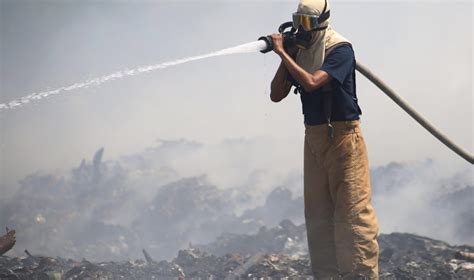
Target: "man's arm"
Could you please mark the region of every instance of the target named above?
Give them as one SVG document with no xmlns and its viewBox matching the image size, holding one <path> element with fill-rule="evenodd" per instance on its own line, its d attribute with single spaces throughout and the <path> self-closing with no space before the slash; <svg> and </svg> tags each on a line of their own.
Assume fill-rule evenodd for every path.
<svg viewBox="0 0 474 280">
<path fill-rule="evenodd" d="M 273 102 L 279 102 L 283 99 L 287 97 L 290 91 L 293 83 L 288 80 L 288 71 L 285 65 L 282 60 L 279 66 L 274 78 L 271 83 L 271 90 L 270 97 Z M 289 48 L 286 52 L 290 57 L 294 59 L 297 54 L 297 48 Z"/>
<path fill-rule="evenodd" d="M 306 92 L 311 92 L 317 89 L 325 84 L 330 81 L 331 78 L 329 74 L 324 71 L 318 70 L 313 73 L 309 73 L 297 64 L 293 58 L 284 50 L 283 45 L 282 38 L 281 34 L 272 34 L 272 38 L 274 43 L 274 50 L 281 58 L 284 65 L 287 70 L 298 83 L 303 87 Z"/>
<path fill-rule="evenodd" d="M 288 72 L 283 62 L 281 62 L 279 67 L 271 83 L 271 90 L 270 97 L 273 102 L 279 102 L 286 97 L 290 91 L 292 84 L 287 80 Z"/>
</svg>

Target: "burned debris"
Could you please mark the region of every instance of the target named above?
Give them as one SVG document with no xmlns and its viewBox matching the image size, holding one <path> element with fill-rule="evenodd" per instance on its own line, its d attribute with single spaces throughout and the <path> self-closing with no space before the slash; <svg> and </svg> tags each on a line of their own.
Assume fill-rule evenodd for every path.
<svg viewBox="0 0 474 280">
<path fill-rule="evenodd" d="M 308 257 L 305 250 L 305 225 L 296 226 L 287 220 L 281 222 L 278 227 L 267 229 L 262 227 L 256 235 L 223 235 L 215 242 L 205 245 L 196 245 L 184 250 L 180 250 L 174 259 L 157 261 L 147 251 L 143 250 L 145 260 L 113 262 L 91 262 L 87 260 L 78 261 L 60 258 L 53 258 L 31 254 L 27 250 L 25 256 L 19 257 L 0 256 L 0 279 L 197 279 L 312 279 Z M 473 246 L 454 246 L 441 241 L 406 233 L 380 234 L 379 239 L 381 253 L 379 261 L 380 269 L 380 278 L 385 280 L 408 279 L 474 279 Z M 300 245 L 298 253 L 289 254 L 286 245 L 290 239 Z"/>
<path fill-rule="evenodd" d="M 289 219 L 284 219 L 278 226 L 273 228 L 261 227 L 257 233 L 252 235 L 248 234 L 235 234 L 225 233 L 218 237 L 214 242 L 204 245 L 197 246 L 199 248 L 217 255 L 224 255 L 230 252 L 245 255 L 253 255 L 260 252 L 275 253 L 282 253 L 292 256 L 306 254 L 306 232 L 304 224 L 297 226 L 292 223 Z"/>
<path fill-rule="evenodd" d="M 0 224 L 12 226 L 18 231 L 10 230 L 0 238 L 0 248 L 7 256 L 0 256 L 0 279 L 237 279 L 252 279 L 262 277 L 297 279 L 308 279 L 310 275 L 305 231 L 302 196 L 287 183 L 256 195 L 244 187 L 237 192 L 223 186 L 216 186 L 205 175 L 183 178 L 165 161 L 167 150 L 162 148 L 118 162 L 103 162 L 103 149 L 99 150 L 90 162 L 84 161 L 65 176 L 35 173 L 20 181 L 20 187 L 11 197 L 3 198 L 0 204 Z M 447 243 L 415 235 L 394 233 L 380 236 L 380 279 L 474 279 L 473 246 L 452 246 Z M 424 221 L 436 214 L 439 223 L 423 227 L 424 231 L 439 237 L 436 226 L 445 227 L 448 242 L 460 244 L 472 244 L 473 214 L 471 198 L 474 190 L 467 173 L 454 176 L 436 178 L 433 186 L 440 192 L 415 209 L 397 216 L 402 219 L 417 210 L 426 212 L 417 215 L 415 221 Z M 395 164 L 371 171 L 378 187 L 373 198 L 391 213 L 389 205 L 400 208 L 393 196 L 403 197 L 404 191 L 417 182 L 408 174 L 412 167 Z M 194 144 L 176 143 L 167 148 L 189 150 L 202 149 Z M 401 231 L 418 232 L 414 221 L 410 226 L 401 220 Z M 420 172 L 430 172 L 432 163 L 422 163 L 413 167 Z M 390 224 L 383 229 L 391 231 Z M 129 261 L 140 257 L 145 260 Z"/>
<path fill-rule="evenodd" d="M 470 267 L 469 262 L 457 259 L 458 252 L 474 252 L 474 247 L 468 246 L 452 246 L 447 243 L 433 239 L 405 233 L 393 233 L 386 235 L 380 235 L 379 239 L 380 251 L 380 256 L 379 260 L 380 266 L 380 275 L 382 279 L 413 279 L 413 277 L 420 277 L 417 279 L 472 279 L 474 276 L 474 270 Z M 453 262 L 459 264 L 459 266 L 453 266 Z"/>
<path fill-rule="evenodd" d="M 105 149 L 99 149 L 90 160 L 84 160 L 66 174 L 46 174 L 39 172 L 28 176 L 19 182 L 19 188 L 8 197 L 2 197 L 0 204 L 0 225 L 7 225 L 17 230 L 16 236 L 23 248 L 13 247 L 9 252 L 20 256 L 25 248 L 48 255 L 59 255 L 66 258 L 79 259 L 84 257 L 92 261 L 133 259 L 142 256 L 141 248 L 145 246 L 149 253 L 157 259 L 170 259 L 189 244 L 212 244 L 222 233 L 227 232 L 224 239 L 237 235 L 245 239 L 245 234 L 257 234 L 264 236 L 282 220 L 288 219 L 297 224 L 303 223 L 304 219 L 302 193 L 298 192 L 301 182 L 291 180 L 302 177 L 294 173 L 277 186 L 256 187 L 251 168 L 242 179 L 244 186 L 238 189 L 223 185 L 217 185 L 203 173 L 184 178 L 172 163 L 173 159 L 193 153 L 204 153 L 205 147 L 199 144 L 185 141 L 163 142 L 159 147 L 118 160 L 105 160 Z M 374 202 L 380 214 L 381 230 L 385 232 L 400 231 L 419 233 L 457 244 L 473 244 L 473 210 L 471 200 L 474 188 L 468 172 L 435 178 L 430 183 L 436 195 L 425 197 L 415 209 L 399 210 L 399 202 L 414 184 L 422 184 L 409 175 L 418 172 L 433 173 L 433 162 L 422 162 L 412 166 L 401 164 L 391 164 L 373 170 L 374 190 Z M 291 255 L 299 251 L 298 242 L 293 236 L 289 240 L 265 241 L 267 247 L 276 241 L 287 249 L 283 253 Z M 435 216 L 437 223 L 421 223 Z M 227 252 L 214 251 L 209 247 L 211 253 L 219 255 Z M 231 144 L 241 149 L 237 141 Z M 414 217 L 408 221 L 403 217 Z"/>
<path fill-rule="evenodd" d="M 459 251 L 455 254 L 455 258 L 459 260 L 463 260 L 471 262 L 474 262 L 474 252 L 471 252 Z"/>
<path fill-rule="evenodd" d="M 6 234 L 0 237 L 0 256 L 4 254 L 10 250 L 11 249 L 12 249 L 16 242 L 16 231 L 14 230 L 9 230 L 8 226 L 6 229 Z"/>
</svg>

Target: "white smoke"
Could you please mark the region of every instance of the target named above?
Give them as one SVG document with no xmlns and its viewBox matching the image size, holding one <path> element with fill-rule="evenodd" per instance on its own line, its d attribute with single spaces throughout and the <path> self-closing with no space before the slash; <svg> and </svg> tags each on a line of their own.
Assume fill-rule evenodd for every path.
<svg viewBox="0 0 474 280">
<path fill-rule="evenodd" d="M 262 138 L 249 139 L 230 139 L 214 145 L 208 145 L 186 140 L 159 140 L 158 144 L 139 153 L 123 156 L 115 160 L 106 160 L 106 149 L 98 150 L 91 161 L 85 160 L 66 174 L 33 173 L 19 182 L 21 187 L 8 199 L 0 199 L 0 224 L 17 230 L 18 242 L 11 254 L 21 255 L 25 248 L 31 252 L 79 259 L 83 257 L 93 260 L 115 260 L 141 257 L 141 248 L 145 248 L 157 258 L 172 258 L 178 249 L 194 244 L 211 242 L 223 232 L 254 233 L 263 225 L 274 226 L 283 219 L 291 219 L 296 223 L 303 223 L 302 180 L 302 164 L 297 165 L 303 155 L 278 150 L 279 143 Z M 371 174 L 374 203 L 383 234 L 394 231 L 415 233 L 454 243 L 474 244 L 471 233 L 474 229 L 472 198 L 474 188 L 472 167 L 448 167 L 441 163 L 427 160 L 413 163 L 393 163 L 372 169 Z"/>
</svg>

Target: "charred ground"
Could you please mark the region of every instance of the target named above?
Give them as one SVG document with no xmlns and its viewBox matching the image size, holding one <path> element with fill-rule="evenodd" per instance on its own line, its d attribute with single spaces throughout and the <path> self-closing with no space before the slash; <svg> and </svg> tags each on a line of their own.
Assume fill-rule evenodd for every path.
<svg viewBox="0 0 474 280">
<path fill-rule="evenodd" d="M 186 277 L 208 273 L 218 279 L 246 263 L 245 267 L 238 270 L 253 275 L 291 275 L 295 269 L 301 277 L 309 275 L 307 271 L 306 242 L 303 222 L 302 177 L 300 169 L 287 170 L 282 176 L 260 166 L 246 166 L 243 162 L 250 161 L 244 153 L 252 143 L 237 141 L 229 141 L 211 151 L 202 144 L 181 140 L 177 141 L 163 141 L 159 146 L 115 160 L 103 161 L 104 149 L 97 151 L 91 161 L 84 160 L 76 167 L 66 173 L 54 174 L 39 172 L 26 176 L 12 194 L 0 197 L 0 224 L 17 230 L 17 245 L 1 261 L 2 274 L 11 277 L 21 277 L 35 273 L 59 273 L 63 276 L 81 274 L 80 267 L 85 267 L 83 272 L 139 278 L 143 275 L 157 275 L 175 277 L 179 266 Z M 371 169 L 374 203 L 380 222 L 382 232 L 412 232 L 418 235 L 398 234 L 380 235 L 381 252 L 380 265 L 386 279 L 410 279 L 414 275 L 441 275 L 439 279 L 456 279 L 467 273 L 472 278 L 469 262 L 452 261 L 455 251 L 472 251 L 472 247 L 453 246 L 421 236 L 427 236 L 454 244 L 474 244 L 474 214 L 472 169 L 448 170 L 430 160 L 411 163 L 393 163 Z M 233 177 L 237 183 L 228 186 L 214 183 L 215 174 L 188 175 L 180 166 L 201 161 L 203 170 L 207 170 L 207 157 L 221 155 L 234 150 L 240 157 L 240 162 L 224 159 L 218 161 L 221 166 L 212 169 L 225 177 Z M 169 260 L 161 262 L 127 261 L 142 257 L 142 247 L 157 260 Z M 34 257 L 25 255 L 24 249 L 30 250 Z M 190 268 L 202 262 L 208 265 Z M 260 265 L 273 268 L 267 272 Z M 193 261 L 189 263 L 182 262 L 182 258 Z M 267 178 L 279 178 L 276 183 Z M 62 256 L 56 259 L 45 256 Z M 238 165 L 240 173 L 234 174 Z"/>
<path fill-rule="evenodd" d="M 305 236 L 305 225 L 296 226 L 290 220 L 284 220 L 276 227 L 269 229 L 263 227 L 255 235 L 222 235 L 216 241 L 206 245 L 198 245 L 179 251 L 177 257 L 168 261 L 156 261 L 144 250 L 145 260 L 114 262 L 90 262 L 86 260 L 78 261 L 70 259 L 46 257 L 27 253 L 24 257 L 0 257 L 0 279 L 7 279 L 263 279 L 311 279 L 308 257 L 304 250 Z M 394 233 L 386 235 L 382 233 L 379 237 L 381 251 L 379 263 L 381 279 L 474 279 L 474 253 L 474 247 L 466 246 L 453 246 L 441 241 L 406 233 Z"/>
</svg>

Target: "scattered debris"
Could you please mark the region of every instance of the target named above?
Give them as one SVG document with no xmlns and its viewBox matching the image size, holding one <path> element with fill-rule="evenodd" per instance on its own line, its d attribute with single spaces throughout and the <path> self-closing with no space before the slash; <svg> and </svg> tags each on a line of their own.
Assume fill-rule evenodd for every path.
<svg viewBox="0 0 474 280">
<path fill-rule="evenodd" d="M 305 236 L 285 235 L 285 226 L 274 230 L 281 231 L 284 238 L 265 238 L 274 234 L 273 229 L 282 219 L 288 219 L 297 224 L 304 222 L 302 187 L 303 176 L 300 170 L 292 171 L 282 177 L 281 185 L 275 188 L 270 181 L 261 180 L 270 174 L 265 170 L 247 168 L 246 174 L 240 174 L 243 186 L 234 187 L 235 182 L 230 185 L 215 185 L 215 176 L 197 173 L 194 177 L 182 178 L 183 171 L 176 169 L 176 160 L 189 162 L 188 154 L 204 156 L 207 148 L 200 144 L 184 140 L 174 141 L 161 141 L 159 146 L 118 160 L 105 160 L 104 148 L 99 149 L 91 159 L 86 159 L 69 171 L 52 173 L 36 172 L 27 176 L 7 195 L 0 196 L 0 225 L 7 225 L 18 230 L 16 239 L 21 240 L 21 248 L 18 244 L 8 251 L 10 255 L 22 256 L 24 248 L 47 255 L 59 255 L 66 258 L 80 259 L 84 257 L 95 262 L 103 260 L 116 261 L 143 257 L 142 247 L 146 246 L 147 252 L 157 260 L 172 258 L 189 243 L 198 244 L 209 244 L 224 232 L 230 232 L 219 242 L 224 243 L 235 234 L 245 241 L 246 235 L 258 233 L 266 248 L 290 255 L 300 254 L 306 246 Z M 374 205 L 379 211 L 380 220 L 385 220 L 383 230 L 390 231 L 429 232 L 431 236 L 457 244 L 474 244 L 474 229 L 472 203 L 474 188 L 470 169 L 447 175 L 439 174 L 432 179 L 428 174 L 436 174 L 440 167 L 432 162 L 419 162 L 415 164 L 392 164 L 372 170 L 371 177 L 374 182 Z M 423 205 L 418 205 L 419 212 L 410 206 L 400 210 L 398 201 L 405 201 L 404 195 L 414 184 L 429 185 L 432 195 L 423 197 Z M 251 243 L 243 243 L 238 241 L 219 251 L 205 250 L 217 255 L 225 255 L 233 245 L 248 247 L 248 251 L 255 246 Z M 247 144 L 240 141 L 225 143 L 225 150 L 244 151 Z M 404 217 L 410 217 L 410 223 L 403 224 Z M 234 170 L 236 162 L 225 167 Z M 437 223 L 423 223 L 435 219 Z M 427 182 L 419 178 L 430 178 Z"/>
<path fill-rule="evenodd" d="M 156 263 L 153 259 L 145 249 L 142 249 L 145 259 L 147 262 L 148 263 L 153 264 L 151 263 Z"/>
<path fill-rule="evenodd" d="M 262 253 L 257 253 L 246 261 L 246 262 L 229 273 L 229 275 L 224 279 L 227 280 L 240 279 L 246 274 L 250 267 L 252 267 L 257 264 L 261 262 L 265 257 L 266 256 Z"/>
<path fill-rule="evenodd" d="M 292 256 L 303 255 L 307 253 L 306 250 L 307 245 L 305 224 L 297 226 L 291 221 L 287 219 L 281 221 L 278 226 L 270 229 L 264 226 L 254 235 L 225 233 L 218 237 L 216 241 L 205 245 L 197 245 L 198 248 L 217 255 L 223 255 L 230 252 L 234 253 L 238 253 L 242 255 L 253 255 L 260 252 L 275 253 L 284 253 Z"/>
<path fill-rule="evenodd" d="M 470 262 L 474 262 L 474 253 L 472 252 L 459 251 L 457 252 L 456 253 L 454 257 L 457 258 L 455 259 L 470 261 Z"/>
<path fill-rule="evenodd" d="M 16 242 L 16 231 L 14 230 L 9 230 L 8 226 L 6 229 L 6 234 L 0 237 L 0 256 L 4 254 L 10 250 L 11 249 L 12 249 Z"/>
<path fill-rule="evenodd" d="M 170 261 L 156 261 L 143 249 L 144 260 L 113 262 L 90 262 L 84 259 L 80 262 L 69 259 L 44 257 L 32 254 L 25 249 L 26 257 L 14 257 L 0 256 L 0 279 L 166 279 L 182 280 L 187 279 L 205 279 L 209 280 L 226 279 L 290 279 L 301 280 L 312 279 L 309 259 L 306 253 L 291 255 L 285 253 L 284 241 L 305 235 L 305 225 L 297 226 L 288 221 L 282 221 L 278 227 L 270 229 L 262 228 L 256 235 L 236 235 L 221 237 L 214 243 L 178 251 L 177 257 Z M 444 242 L 407 233 L 393 233 L 379 235 L 380 252 L 379 267 L 381 280 L 412 279 L 474 279 L 474 263 L 470 258 L 474 248 L 470 246 L 452 246 Z M 216 252 L 224 252 L 224 248 L 229 251 L 225 254 L 213 255 L 202 248 L 209 248 Z M 307 241 L 302 237 L 297 243 L 301 245 Z"/>
</svg>

